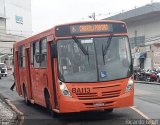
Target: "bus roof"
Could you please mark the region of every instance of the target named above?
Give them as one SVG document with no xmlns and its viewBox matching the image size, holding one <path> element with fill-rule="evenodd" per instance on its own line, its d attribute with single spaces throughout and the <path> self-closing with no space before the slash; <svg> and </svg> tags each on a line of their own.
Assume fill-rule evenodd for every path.
<svg viewBox="0 0 160 125">
<path fill-rule="evenodd" d="M 99 20 L 101 21 L 97 20 L 99 21 L 84 21 L 76 22 L 68 23 L 57 25 L 53 27 L 52 28 L 37 34 L 25 39 L 21 41 L 17 41 L 17 42 L 13 44 L 13 47 L 19 46 L 24 44 L 29 43 L 33 41 L 35 41 L 46 36 L 53 35 L 55 35 L 55 27 L 66 25 L 80 24 L 91 23 L 97 23 L 95 22 L 99 23 L 97 22 L 102 23 L 107 23 L 105 22 L 110 23 L 110 22 L 115 23 L 124 23 L 126 26 L 125 22 L 121 21 L 111 20 Z"/>
<path fill-rule="evenodd" d="M 22 45 L 28 43 L 32 41 L 35 41 L 39 39 L 49 35 L 54 34 L 54 28 L 49 29 L 47 30 L 32 36 L 21 41 L 18 41 L 13 44 L 13 47 Z"/>
<path fill-rule="evenodd" d="M 59 24 L 61 25 L 56 25 L 55 27 L 59 26 L 68 25 L 76 24 L 83 23 L 89 23 L 100 22 L 104 23 L 103 22 L 105 23 L 106 22 L 118 23 L 122 23 L 126 24 L 126 23 L 122 21 L 112 20 L 96 20 L 94 21 L 82 21 L 69 23 Z"/>
</svg>

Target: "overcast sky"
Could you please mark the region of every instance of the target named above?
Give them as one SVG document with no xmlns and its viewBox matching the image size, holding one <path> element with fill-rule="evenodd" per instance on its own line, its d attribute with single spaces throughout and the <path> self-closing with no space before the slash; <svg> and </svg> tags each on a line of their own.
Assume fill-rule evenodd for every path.
<svg viewBox="0 0 160 125">
<path fill-rule="evenodd" d="M 124 11 L 134 9 L 132 8 L 138 7 L 151 3 L 151 0 L 30 0 L 32 1 L 32 26 L 33 32 L 34 34 L 45 30 L 54 26 L 58 24 L 66 23 L 70 22 L 86 20 L 90 20 L 87 17 L 93 13 L 94 12 L 95 12 L 97 16 L 96 17 L 97 19 L 101 19 L 109 16 L 109 13 L 111 13 L 111 15 L 122 12 L 122 10 Z M 152 0 L 154 2 L 160 2 L 160 0 Z"/>
</svg>

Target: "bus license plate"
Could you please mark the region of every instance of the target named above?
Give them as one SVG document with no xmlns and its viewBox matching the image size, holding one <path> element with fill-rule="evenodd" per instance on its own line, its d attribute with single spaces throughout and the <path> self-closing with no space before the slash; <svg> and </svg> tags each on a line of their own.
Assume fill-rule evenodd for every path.
<svg viewBox="0 0 160 125">
<path fill-rule="evenodd" d="M 104 103 L 100 102 L 96 103 L 94 103 L 94 106 L 98 107 L 106 105 Z"/>
</svg>

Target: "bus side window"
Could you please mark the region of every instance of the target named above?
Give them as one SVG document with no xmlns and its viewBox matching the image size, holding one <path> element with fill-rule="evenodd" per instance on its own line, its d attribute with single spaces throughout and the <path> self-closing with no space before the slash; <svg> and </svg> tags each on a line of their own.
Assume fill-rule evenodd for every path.
<svg viewBox="0 0 160 125">
<path fill-rule="evenodd" d="M 40 54 L 39 48 L 40 50 L 39 45 L 39 41 L 38 41 L 34 43 L 33 44 L 33 62 L 34 68 L 39 68 L 39 64 L 36 60 L 36 55 L 39 54 Z"/>
<path fill-rule="evenodd" d="M 18 49 L 20 49 L 19 54 L 19 67 L 24 68 L 25 66 L 25 51 L 24 46 L 22 46 Z"/>
<path fill-rule="evenodd" d="M 47 67 L 47 43 L 46 39 L 41 39 L 43 40 L 39 43 L 42 44 L 40 46 L 41 50 L 40 48 L 41 52 L 41 59 L 43 56 L 43 58 L 40 64 L 40 67 L 45 68 Z"/>
<path fill-rule="evenodd" d="M 33 51 L 35 47 L 35 44 L 33 43 L 31 43 L 31 53 L 30 58 L 31 62 L 30 60 L 32 66 L 34 63 L 34 56 L 32 55 L 34 55 Z"/>
</svg>

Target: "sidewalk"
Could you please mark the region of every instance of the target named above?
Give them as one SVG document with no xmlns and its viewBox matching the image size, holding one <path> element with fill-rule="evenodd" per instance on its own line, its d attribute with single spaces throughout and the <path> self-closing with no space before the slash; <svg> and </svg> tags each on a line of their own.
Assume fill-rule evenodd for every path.
<svg viewBox="0 0 160 125">
<path fill-rule="evenodd" d="M 149 84 L 160 85 L 160 83 L 156 82 L 152 82 L 140 81 L 135 81 L 135 83 L 136 83 Z"/>
<path fill-rule="evenodd" d="M 0 96 L 0 125 L 18 125 L 18 116 L 16 112 L 14 111 L 13 110 L 9 105 L 5 99 L 1 94 Z"/>
</svg>

